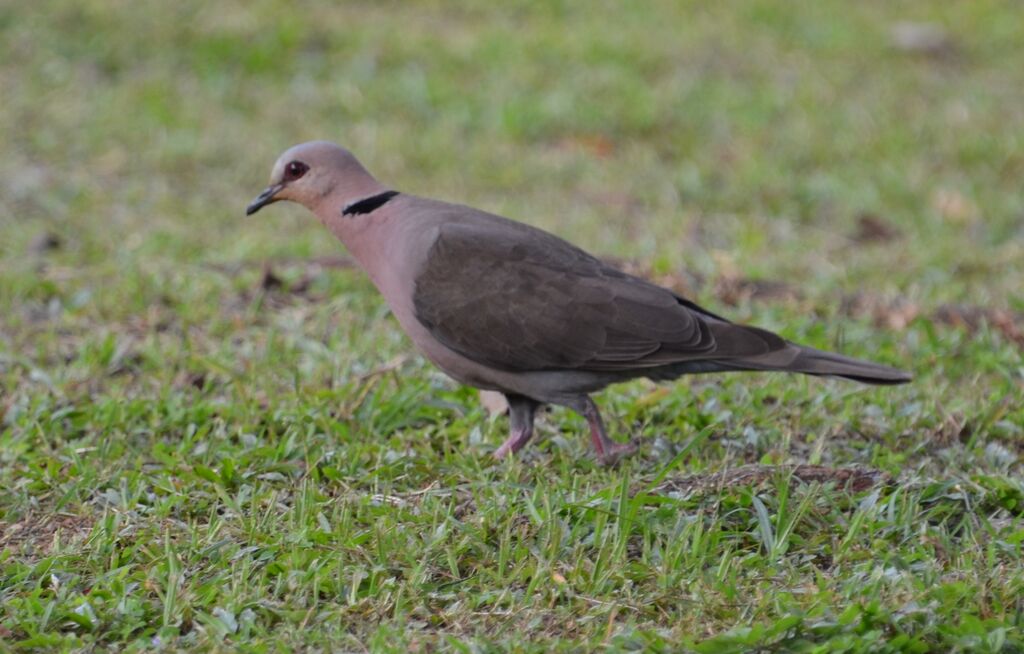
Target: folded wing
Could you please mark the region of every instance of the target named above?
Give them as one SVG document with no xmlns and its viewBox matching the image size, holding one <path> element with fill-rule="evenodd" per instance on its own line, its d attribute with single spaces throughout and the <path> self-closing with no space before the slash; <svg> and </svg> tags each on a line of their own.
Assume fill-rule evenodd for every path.
<svg viewBox="0 0 1024 654">
<path fill-rule="evenodd" d="M 741 359 L 787 349 L 787 342 L 770 332 L 729 323 L 663 288 L 620 272 L 556 236 L 517 223 L 480 221 L 442 224 L 415 282 L 413 301 L 417 317 L 440 342 L 466 357 L 496 368 L 514 371 L 571 369 L 601 371 L 640 370 L 688 361 Z"/>
</svg>

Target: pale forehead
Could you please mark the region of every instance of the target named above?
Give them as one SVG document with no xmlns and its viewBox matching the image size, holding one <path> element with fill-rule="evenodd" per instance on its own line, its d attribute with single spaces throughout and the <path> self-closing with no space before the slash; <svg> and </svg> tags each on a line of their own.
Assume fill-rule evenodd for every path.
<svg viewBox="0 0 1024 654">
<path fill-rule="evenodd" d="M 293 146 L 280 155 L 275 163 L 272 173 L 272 177 L 278 177 L 283 171 L 285 166 L 292 161 L 300 161 L 311 166 L 324 164 L 345 159 L 347 151 L 333 143 L 325 141 L 312 141 Z"/>
</svg>

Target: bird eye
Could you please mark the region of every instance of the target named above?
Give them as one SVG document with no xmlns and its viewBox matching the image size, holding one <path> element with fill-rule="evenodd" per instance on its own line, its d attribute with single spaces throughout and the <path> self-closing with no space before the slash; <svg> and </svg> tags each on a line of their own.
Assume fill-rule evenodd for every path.
<svg viewBox="0 0 1024 654">
<path fill-rule="evenodd" d="M 308 171 L 309 167 L 304 163 L 300 161 L 293 161 L 288 163 L 285 170 L 285 178 L 290 181 L 295 180 L 303 176 Z"/>
</svg>

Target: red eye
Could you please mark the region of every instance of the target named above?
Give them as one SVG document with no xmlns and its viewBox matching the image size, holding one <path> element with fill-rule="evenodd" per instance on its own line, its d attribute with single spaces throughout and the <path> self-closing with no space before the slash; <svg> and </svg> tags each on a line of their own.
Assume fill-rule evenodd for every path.
<svg viewBox="0 0 1024 654">
<path fill-rule="evenodd" d="M 309 167 L 304 163 L 300 161 L 293 161 L 287 164 L 285 172 L 285 179 L 291 181 L 300 178 L 308 171 Z"/>
</svg>

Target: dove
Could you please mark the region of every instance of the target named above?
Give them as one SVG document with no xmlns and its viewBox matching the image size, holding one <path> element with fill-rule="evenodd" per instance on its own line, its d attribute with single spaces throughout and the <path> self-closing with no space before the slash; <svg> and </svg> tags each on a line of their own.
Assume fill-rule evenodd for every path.
<svg viewBox="0 0 1024 654">
<path fill-rule="evenodd" d="M 278 201 L 291 201 L 306 207 L 340 240 L 381 293 L 402 329 L 425 357 L 458 383 L 504 394 L 509 406 L 510 435 L 493 454 L 500 459 L 514 454 L 530 442 L 538 409 L 546 405 L 564 406 L 582 415 L 588 424 L 592 446 L 599 461 L 610 465 L 637 450 L 637 443 L 611 440 L 592 394 L 612 384 L 642 377 L 665 383 L 685 375 L 742 371 L 775 371 L 844 378 L 868 384 L 892 385 L 911 381 L 911 374 L 894 368 L 792 343 L 769 330 L 732 322 L 663 287 L 625 273 L 559 237 L 535 227 L 474 208 L 400 192 L 376 180 L 349 150 L 325 140 L 299 144 L 285 151 L 273 165 L 269 186 L 245 209 L 248 216 Z"/>
</svg>

